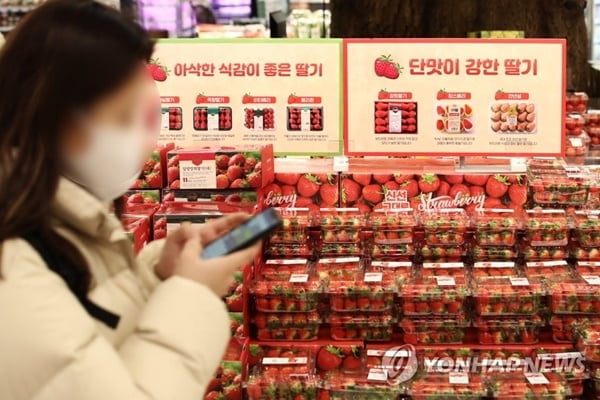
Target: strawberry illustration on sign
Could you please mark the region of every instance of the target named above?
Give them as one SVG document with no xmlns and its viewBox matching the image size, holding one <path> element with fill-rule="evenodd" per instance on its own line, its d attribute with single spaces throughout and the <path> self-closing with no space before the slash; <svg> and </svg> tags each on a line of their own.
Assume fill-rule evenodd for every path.
<svg viewBox="0 0 600 400">
<path fill-rule="evenodd" d="M 295 93 L 293 93 L 288 96 L 288 104 L 294 104 L 298 102 L 299 98 Z"/>
<path fill-rule="evenodd" d="M 252 102 L 252 97 L 249 93 L 245 93 L 242 99 L 242 103 L 244 104 L 248 104 Z"/>
<path fill-rule="evenodd" d="M 437 100 L 442 100 L 447 98 L 447 93 L 445 89 L 440 89 L 437 94 Z"/>
<path fill-rule="evenodd" d="M 166 67 L 162 65 L 158 59 L 151 59 L 147 67 L 149 72 L 151 76 L 155 81 L 162 82 L 166 81 L 167 77 L 169 76 L 170 72 Z"/>
<path fill-rule="evenodd" d="M 206 103 L 207 101 L 207 96 L 206 96 L 202 93 L 201 93 L 197 95 L 196 99 L 196 103 L 199 104 Z"/>
<path fill-rule="evenodd" d="M 382 55 L 375 60 L 374 65 L 374 71 L 377 76 L 384 77 L 390 79 L 397 79 L 402 72 L 403 68 L 399 64 L 394 62 L 390 55 Z"/>
</svg>

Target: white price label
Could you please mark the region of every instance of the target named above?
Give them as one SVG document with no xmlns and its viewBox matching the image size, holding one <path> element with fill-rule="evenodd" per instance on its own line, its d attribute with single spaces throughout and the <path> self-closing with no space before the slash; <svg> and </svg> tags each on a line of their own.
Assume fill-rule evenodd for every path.
<svg viewBox="0 0 600 400">
<path fill-rule="evenodd" d="M 307 282 L 309 277 L 308 274 L 291 274 L 290 277 L 289 281 L 293 283 L 303 283 Z"/>
<path fill-rule="evenodd" d="M 341 172 L 347 172 L 349 169 L 349 158 L 344 156 L 335 156 L 333 159 L 333 167 L 334 171 Z"/>
<path fill-rule="evenodd" d="M 271 265 L 303 265 L 307 263 L 307 259 L 271 259 L 266 261 L 266 264 Z"/>
<path fill-rule="evenodd" d="M 453 277 L 441 276 L 437 276 L 436 278 L 438 286 L 455 286 L 456 284 L 455 280 Z"/>
<path fill-rule="evenodd" d="M 422 267 L 428 269 L 433 268 L 461 268 L 465 267 L 463 263 L 424 263 Z"/>
<path fill-rule="evenodd" d="M 469 384 L 469 377 L 467 373 L 457 372 L 453 372 L 449 373 L 449 383 L 451 384 L 455 384 L 462 385 Z"/>
<path fill-rule="evenodd" d="M 549 384 L 549 381 L 545 375 L 541 373 L 525 373 L 525 376 L 529 383 L 533 384 L 534 385 L 545 385 Z"/>
<path fill-rule="evenodd" d="M 369 381 L 373 381 L 382 382 L 387 381 L 388 377 L 388 371 L 384 369 L 380 368 L 371 368 L 368 373 L 367 380 Z"/>
<path fill-rule="evenodd" d="M 529 280 L 527 278 L 521 277 L 511 277 L 509 278 L 512 286 L 529 286 L 530 284 Z"/>
<path fill-rule="evenodd" d="M 292 364 L 294 365 L 307 364 L 308 360 L 307 357 L 298 357 L 294 358 L 282 357 L 267 357 L 262 359 L 262 364 L 267 365 L 287 365 Z"/>
<path fill-rule="evenodd" d="M 412 263 L 411 262 L 387 261 L 373 261 L 371 264 L 372 267 L 389 268 L 396 268 L 411 267 Z"/>
<path fill-rule="evenodd" d="M 354 262 L 359 262 L 361 258 L 357 257 L 347 257 L 343 258 L 328 258 L 322 259 L 318 262 L 325 264 L 347 263 Z"/>
<path fill-rule="evenodd" d="M 474 264 L 474 268 L 486 268 L 490 267 L 495 268 L 509 268 L 514 267 L 514 263 L 512 262 L 478 262 Z"/>
<path fill-rule="evenodd" d="M 531 262 L 527 263 L 528 268 L 529 267 L 546 267 L 559 266 L 566 265 L 566 261 L 546 261 L 542 262 Z"/>
<path fill-rule="evenodd" d="M 379 272 L 370 272 L 364 274 L 364 282 L 381 282 L 383 278 L 383 274 Z"/>
<path fill-rule="evenodd" d="M 582 275 L 582 277 L 588 284 L 593 285 L 600 285 L 600 276 L 594 275 Z"/>
</svg>

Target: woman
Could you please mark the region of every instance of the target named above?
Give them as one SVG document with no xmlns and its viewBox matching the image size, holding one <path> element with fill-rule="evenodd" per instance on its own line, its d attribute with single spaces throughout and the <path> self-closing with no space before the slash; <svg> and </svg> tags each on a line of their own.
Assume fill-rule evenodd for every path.
<svg viewBox="0 0 600 400">
<path fill-rule="evenodd" d="M 139 171 L 155 135 L 149 133 L 148 76 L 144 66 L 153 52 L 153 45 L 141 28 L 129 23 L 115 11 L 91 0 L 51 0 L 32 12 L 10 36 L 0 54 L 0 254 L 0 399 L 5 400 L 195 400 L 200 398 L 225 349 L 229 336 L 229 320 L 220 298 L 231 284 L 231 273 L 250 262 L 257 250 L 257 246 L 219 259 L 200 261 L 201 247 L 242 222 L 246 215 L 233 215 L 201 228 L 185 226 L 169 237 L 163 247 L 157 241 L 136 259 L 117 219 L 108 212 L 108 202 L 123 193 Z"/>
</svg>

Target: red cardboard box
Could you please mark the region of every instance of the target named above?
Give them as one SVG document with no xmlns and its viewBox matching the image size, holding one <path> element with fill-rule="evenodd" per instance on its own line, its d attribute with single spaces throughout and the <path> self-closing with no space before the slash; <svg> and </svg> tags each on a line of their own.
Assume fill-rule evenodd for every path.
<svg viewBox="0 0 600 400">
<path fill-rule="evenodd" d="M 212 147 L 199 149 L 175 150 L 168 153 L 167 171 L 168 179 L 168 188 L 173 189 L 243 189 L 247 188 L 258 189 L 267 185 L 273 181 L 274 167 L 273 145 L 264 146 Z"/>
<path fill-rule="evenodd" d="M 124 217 L 120 220 L 126 233 L 126 234 L 133 243 L 133 248 L 135 253 L 138 253 L 146 245 L 150 238 L 150 231 L 149 226 L 148 219 L 144 217 Z"/>
</svg>

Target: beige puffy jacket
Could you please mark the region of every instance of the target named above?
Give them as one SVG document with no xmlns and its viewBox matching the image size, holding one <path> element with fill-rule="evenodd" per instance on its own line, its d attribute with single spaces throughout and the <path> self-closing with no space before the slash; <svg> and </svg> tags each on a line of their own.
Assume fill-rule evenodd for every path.
<svg viewBox="0 0 600 400">
<path fill-rule="evenodd" d="M 136 259 L 117 219 L 108 213 L 104 205 L 72 182 L 62 178 L 51 212 L 55 229 L 79 249 L 91 268 L 94 284 L 88 298 L 103 308 L 120 316 L 119 326 L 114 330 L 89 316 L 60 277 L 48 269 L 37 252 L 22 239 L 4 241 L 1 263 L 3 277 L 0 281 L 0 400 L 199 400 L 224 351 L 230 335 L 228 318 L 223 302 L 206 287 L 178 276 L 160 283 L 153 274 L 153 267 L 160 251 L 160 242 L 147 247 Z"/>
</svg>

